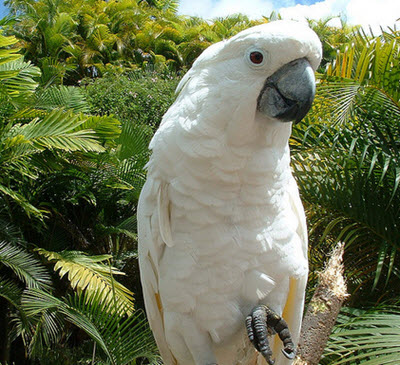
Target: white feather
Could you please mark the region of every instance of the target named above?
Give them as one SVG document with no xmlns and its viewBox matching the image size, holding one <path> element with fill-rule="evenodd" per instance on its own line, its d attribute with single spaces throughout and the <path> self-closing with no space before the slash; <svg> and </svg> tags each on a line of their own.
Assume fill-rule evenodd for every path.
<svg viewBox="0 0 400 365">
<path fill-rule="evenodd" d="M 158 193 L 158 197 L 157 201 L 158 207 L 158 216 L 160 231 L 161 238 L 164 243 L 169 247 L 173 247 L 174 245 L 171 232 L 170 211 L 170 203 L 168 195 L 168 185 L 163 182 L 160 186 Z"/>
</svg>

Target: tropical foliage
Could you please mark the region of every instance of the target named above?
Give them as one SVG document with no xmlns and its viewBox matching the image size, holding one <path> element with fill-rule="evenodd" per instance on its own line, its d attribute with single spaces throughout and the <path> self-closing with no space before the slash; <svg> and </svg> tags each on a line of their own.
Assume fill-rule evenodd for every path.
<svg viewBox="0 0 400 365">
<path fill-rule="evenodd" d="M 308 118 L 309 124 L 295 130 L 293 141 L 293 165 L 309 218 L 311 245 L 310 255 L 313 271 L 320 268 L 327 252 L 339 241 L 345 242 L 345 268 L 351 296 L 348 302 L 351 306 L 365 309 L 384 300 L 397 302 L 399 295 L 399 256 L 400 181 L 399 154 L 400 97 L 399 71 L 400 54 L 399 31 L 391 30 L 378 37 L 367 36 L 361 32 L 352 39 L 352 43 L 337 54 L 334 63 L 328 65 L 326 72 L 320 75 L 316 102 Z M 399 341 L 395 334 L 398 329 L 399 312 L 397 306 L 389 313 L 375 309 L 355 318 L 358 310 L 353 310 L 351 316 L 343 317 L 337 332 L 333 335 L 326 354 L 327 364 L 377 364 L 398 362 L 397 350 Z"/>
<path fill-rule="evenodd" d="M 17 36 L 23 48 L 25 56 L 42 70 L 41 82 L 75 84 L 85 77 L 95 78 L 110 73 L 122 74 L 127 70 L 143 69 L 165 73 L 187 70 L 200 53 L 211 44 L 230 37 L 251 26 L 279 18 L 279 14 L 274 13 L 257 21 L 240 14 L 208 21 L 200 18 L 177 15 L 178 2 L 169 0 L 148 1 L 130 0 L 87 0 L 83 1 L 73 0 L 6 0 L 13 14 L 21 19 L 8 29 L 10 33 Z M 336 28 L 329 25 L 330 18 L 319 21 L 310 21 L 310 26 L 319 34 L 324 46 L 324 55 L 323 66 L 335 57 L 337 48 L 348 42 L 352 29 L 342 21 L 342 28 Z"/>
<path fill-rule="evenodd" d="M 107 115 L 111 113 L 123 122 L 125 128 L 127 124 L 134 125 L 147 125 L 153 129 L 148 132 L 153 133 L 158 126 L 164 114 L 175 99 L 175 89 L 181 77 L 171 74 L 161 74 L 153 72 L 144 72 L 139 70 L 127 72 L 121 75 L 116 75 L 113 73 L 108 74 L 101 78 L 84 82 L 86 99 L 89 105 L 91 113 L 99 115 Z"/>
<path fill-rule="evenodd" d="M 365 364 L 370 365 L 393 364 L 397 364 L 399 357 L 400 313 L 398 307 L 389 307 L 379 306 L 368 311 L 349 308 L 345 308 L 338 319 L 338 324 L 333 334 L 326 350 L 326 354 L 321 363 L 326 365 L 333 364 L 337 365 L 346 364 Z"/>
<path fill-rule="evenodd" d="M 137 177 L 138 161 L 134 154 L 145 152 L 123 147 L 117 141 L 129 140 L 129 133 L 121 130 L 120 122 L 111 115 L 93 116 L 88 114 L 89 106 L 79 89 L 62 86 L 38 87 L 41 73 L 38 68 L 23 60 L 17 49 L 7 48 L 16 43 L 17 39 L 0 35 L 0 141 L 1 145 L 0 162 L 0 222 L 1 226 L 0 261 L 0 322 L 3 335 L 0 344 L 0 361 L 24 362 L 25 356 L 44 364 L 43 355 L 50 364 L 56 361 L 72 365 L 90 358 L 113 364 L 125 364 L 142 357 L 157 362 L 155 346 L 149 329 L 140 311 L 134 312 L 132 292 L 115 278 L 124 273 L 112 266 L 113 256 L 109 254 L 91 255 L 77 251 L 83 247 L 90 252 L 109 252 L 120 253 L 117 247 L 124 248 L 135 243 L 135 230 L 130 222 L 135 213 L 127 205 L 138 193 Z M 64 360 L 60 349 L 78 335 L 69 323 L 85 333 L 82 342 L 92 344 L 90 351 L 80 346 L 79 358 L 70 353 Z M 77 222 L 71 211 L 86 206 L 82 202 L 88 203 L 85 215 L 92 209 L 91 224 L 92 234 L 82 234 L 83 222 Z M 114 205 L 126 207 L 121 210 L 114 210 L 115 217 L 105 216 L 102 205 L 108 192 L 116 198 Z M 55 264 L 54 271 L 59 271 L 60 278 L 67 277 L 69 284 L 57 279 L 37 254 Z M 26 353 L 15 350 L 23 344 Z M 35 244 L 43 247 L 34 250 Z M 93 344 L 97 345 L 97 351 L 93 350 Z"/>
<path fill-rule="evenodd" d="M 84 1 L 72 0 L 6 0 L 13 13 L 22 19 L 10 31 L 20 39 L 26 57 L 42 69 L 42 82 L 74 83 L 86 76 L 95 77 L 112 70 L 117 71 L 122 67 L 132 69 L 180 70 L 187 68 L 202 51 L 212 43 L 231 36 L 244 29 L 259 22 L 251 21 L 244 15 L 217 19 L 211 24 L 200 18 L 190 18 L 176 15 L 178 2 L 169 0 L 148 1 L 130 0 L 117 1 L 89 0 Z"/>
<path fill-rule="evenodd" d="M 309 117 L 311 123 L 305 128 L 296 130 L 295 168 L 303 196 L 307 202 L 309 217 L 312 223 L 311 233 L 321 241 L 333 243 L 340 240 L 346 242 L 348 275 L 355 289 L 372 294 L 376 299 L 382 295 L 390 297 L 394 294 L 386 289 L 390 280 L 398 281 L 398 259 L 397 255 L 399 236 L 398 224 L 400 196 L 399 186 L 400 180 L 398 141 L 398 126 L 400 122 L 399 87 L 399 44 L 394 34 L 386 34 L 380 38 L 369 39 L 360 35 L 355 39 L 357 43 L 338 54 L 335 64 L 329 66 L 325 74 L 320 75 L 318 98 Z"/>
</svg>

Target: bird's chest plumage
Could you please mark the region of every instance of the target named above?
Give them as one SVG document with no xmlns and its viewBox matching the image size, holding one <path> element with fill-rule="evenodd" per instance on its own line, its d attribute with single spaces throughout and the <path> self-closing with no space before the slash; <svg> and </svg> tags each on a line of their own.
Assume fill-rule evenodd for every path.
<svg viewBox="0 0 400 365">
<path fill-rule="evenodd" d="M 216 160 L 211 159 L 196 164 L 196 170 L 192 172 L 192 165 L 181 162 L 178 168 L 182 169 L 170 183 L 168 192 L 171 203 L 170 211 L 172 232 L 174 247 L 165 250 L 163 259 L 160 264 L 160 285 L 163 303 L 167 310 L 174 310 L 193 314 L 216 341 L 235 332 L 243 323 L 243 312 L 248 304 L 261 301 L 284 277 L 301 275 L 306 269 L 306 261 L 293 259 L 302 257 L 300 240 L 296 233 L 298 222 L 291 209 L 287 188 L 292 178 L 289 166 L 289 153 L 281 153 L 277 155 L 273 148 L 264 148 L 257 153 L 245 154 L 234 161 L 228 157 Z M 174 268 L 162 262 L 174 262 Z"/>
</svg>

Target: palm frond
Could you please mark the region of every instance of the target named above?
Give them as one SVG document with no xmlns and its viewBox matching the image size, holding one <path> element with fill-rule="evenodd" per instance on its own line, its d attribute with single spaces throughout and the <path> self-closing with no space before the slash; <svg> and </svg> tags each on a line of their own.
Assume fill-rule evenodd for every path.
<svg viewBox="0 0 400 365">
<path fill-rule="evenodd" d="M 22 291 L 15 282 L 7 278 L 3 277 L 0 276 L 0 297 L 4 298 L 5 299 L 14 306 L 14 307 L 19 308 L 21 299 Z"/>
<path fill-rule="evenodd" d="M 397 258 L 393 252 L 397 250 L 399 237 L 398 223 L 400 198 L 399 189 L 399 169 L 397 165 L 398 155 L 394 150 L 393 137 L 385 137 L 384 132 L 380 138 L 373 126 L 342 130 L 315 124 L 302 131 L 303 137 L 299 137 L 298 130 L 295 133 L 297 140 L 293 155 L 293 166 L 303 199 L 306 203 L 311 232 L 309 237 L 319 236 L 318 242 L 322 243 L 328 239 L 333 240 L 331 243 L 342 241 L 346 243 L 345 265 L 349 268 L 346 273 L 356 282 L 363 276 L 363 284 L 356 284 L 365 288 L 368 280 L 372 289 L 376 289 L 379 280 L 383 275 L 383 267 L 389 276 L 393 273 L 392 267 Z M 366 247 L 373 248 L 381 255 L 356 255 Z M 353 270 L 353 263 L 355 259 L 357 263 L 357 270 Z M 304 143 L 298 142 L 303 139 Z M 375 272 L 370 268 L 375 268 Z"/>
<path fill-rule="evenodd" d="M 398 120 L 400 119 L 400 87 L 398 81 L 400 74 L 400 63 L 398 39 L 394 38 L 389 41 L 382 42 L 379 37 L 372 39 L 360 35 L 358 44 L 346 48 L 343 52 L 339 52 L 334 63 L 328 66 L 326 73 L 320 76 L 319 97 L 328 99 L 334 104 L 333 108 L 335 111 L 336 121 L 342 123 L 347 122 L 354 117 L 354 110 L 369 111 L 375 114 L 384 112 L 388 117 L 388 112 Z M 332 113 L 332 106 L 328 106 L 330 113 Z"/>
<path fill-rule="evenodd" d="M 2 34 L 4 30 L 0 30 L 0 65 L 13 61 L 20 58 L 21 56 L 22 55 L 18 54 L 19 50 L 17 49 L 4 49 L 4 48 L 15 44 L 19 41 L 13 36 L 5 36 Z"/>
<path fill-rule="evenodd" d="M 23 238 L 21 230 L 15 225 L 9 222 L 9 221 L 6 216 L 2 217 L 1 214 L 1 210 L 0 213 L 0 241 L 6 241 L 14 245 L 20 244 L 23 242 Z"/>
<path fill-rule="evenodd" d="M 118 141 L 119 145 L 117 156 L 121 160 L 119 168 L 116 174 L 120 182 L 121 186 L 130 189 L 134 195 L 133 199 L 137 199 L 145 181 L 146 173 L 144 168 L 149 158 L 150 154 L 148 147 L 152 134 L 151 128 L 143 125 L 137 125 L 129 123 L 125 123 L 122 132 Z"/>
<path fill-rule="evenodd" d="M 122 314 L 126 313 L 130 315 L 133 311 L 133 293 L 124 286 L 115 280 L 114 275 L 125 275 L 109 264 L 104 264 L 103 261 L 108 261 L 113 257 L 109 255 L 89 256 L 82 252 L 74 251 L 52 252 L 41 249 L 36 250 L 50 261 L 55 262 L 54 271 L 59 270 L 59 274 L 62 279 L 66 274 L 72 288 L 80 292 L 85 291 L 88 297 L 99 295 L 101 300 L 107 303 L 111 303 L 117 302 L 121 305 L 120 309 L 123 309 Z"/>
<path fill-rule="evenodd" d="M 30 203 L 23 195 L 1 184 L 0 185 L 0 195 L 4 195 L 10 198 L 24 210 L 28 217 L 32 217 L 31 216 L 35 217 L 39 219 L 43 219 L 44 215 L 43 212 Z"/>
<path fill-rule="evenodd" d="M 57 86 L 53 86 L 45 89 L 40 92 L 35 94 L 35 100 L 34 104 L 35 108 L 44 109 L 50 111 L 54 109 L 64 108 L 70 110 L 74 111 L 76 113 L 82 112 L 83 113 L 89 113 L 89 107 L 81 90 L 78 88 L 70 86 L 59 85 Z"/>
<path fill-rule="evenodd" d="M 15 320 L 14 337 L 21 336 L 28 351 L 28 355 L 31 359 L 35 357 L 40 358 L 45 352 L 45 350 L 51 348 L 51 346 L 58 342 L 62 339 L 62 330 L 64 326 L 63 317 L 53 309 L 49 309 L 36 314 L 35 316 L 28 316 L 26 312 L 24 312 L 24 317 L 19 320 Z M 21 309 L 25 311 L 25 308 L 30 306 L 26 303 L 30 300 L 24 293 L 21 299 Z"/>
<path fill-rule="evenodd" d="M 118 141 L 120 145 L 120 148 L 118 152 L 118 158 L 122 160 L 132 157 L 137 158 L 144 156 L 148 157 L 149 153 L 148 146 L 151 139 L 153 133 L 150 127 L 146 125 L 139 125 L 127 122 L 125 122 L 121 134 Z"/>
<path fill-rule="evenodd" d="M 95 132 L 89 129 L 83 130 L 79 130 L 80 125 L 84 123 L 78 116 L 60 109 L 56 109 L 51 112 L 41 120 L 35 120 L 23 126 L 14 126 L 25 140 L 39 150 L 48 149 L 59 149 L 67 151 L 77 151 L 77 150 L 101 152 L 105 150 L 96 140 Z"/>
<path fill-rule="evenodd" d="M 79 127 L 75 129 L 76 131 L 83 130 L 91 130 L 95 131 L 97 137 L 102 144 L 107 144 L 111 146 L 115 146 L 115 142 L 119 137 L 121 133 L 121 123 L 113 115 L 95 116 L 86 116 L 81 114 L 80 118 L 85 121 Z"/>
<path fill-rule="evenodd" d="M 22 57 L 17 58 L 19 59 L 0 64 L 0 93 L 6 96 L 12 103 L 25 103 L 27 98 L 36 90 L 38 84 L 34 79 L 40 76 L 40 69 L 29 62 L 24 62 Z"/>
<path fill-rule="evenodd" d="M 82 125 L 88 121 L 88 117 L 77 115 L 61 110 L 55 109 L 42 118 L 39 117 L 24 125 L 19 124 L 15 124 L 6 129 L 0 138 L 0 144 L 2 151 L 0 158 L 0 165 L 5 173 L 9 171 L 30 177 L 32 179 L 36 179 L 43 166 L 34 163 L 34 157 L 47 151 L 58 150 L 69 152 L 79 151 L 90 152 L 102 152 L 106 150 L 101 144 L 95 131 L 90 129 L 82 129 Z M 1 185 L 1 192 L 11 197 L 27 211 L 39 214 L 26 200 L 7 186 Z M 104 120 L 106 125 L 113 124 L 113 121 Z M 48 164 L 55 159 L 49 159 Z M 52 156 L 47 155 L 47 159 Z"/>
<path fill-rule="evenodd" d="M 73 324 L 82 330 L 95 341 L 106 357 L 107 363 L 118 365 L 128 364 L 140 357 L 148 358 L 154 365 L 158 358 L 156 351 L 156 347 L 146 320 L 143 314 L 139 310 L 130 316 L 121 317 L 116 309 L 115 305 L 119 306 L 125 303 L 103 302 L 100 290 L 93 296 L 82 295 L 76 294 L 64 301 L 39 290 L 32 289 L 25 292 L 21 302 L 24 309 L 29 316 L 35 316 L 43 312 L 56 310 L 59 313 L 69 322 Z"/>
<path fill-rule="evenodd" d="M 397 308 L 391 310 L 377 309 L 370 311 L 363 311 L 356 316 L 351 308 L 347 308 L 343 311 L 340 319 L 342 323 L 337 326 L 330 338 L 324 357 L 327 361 L 333 361 L 335 365 L 346 364 L 350 365 L 354 364 L 372 365 L 393 364 L 397 364 L 400 356 L 400 310 Z"/>
<path fill-rule="evenodd" d="M 346 242 L 345 259 L 346 271 L 354 291 L 361 290 L 375 292 L 377 296 L 388 295 L 384 288 L 392 281 L 399 282 L 396 270 L 399 261 L 397 253 L 400 236 L 398 224 L 400 217 L 400 170 L 398 166 L 400 157 L 398 126 L 400 122 L 399 85 L 399 73 L 397 67 L 399 56 L 398 39 L 393 38 L 385 42 L 360 34 L 355 44 L 338 53 L 335 61 L 319 79 L 316 101 L 307 117 L 310 126 L 295 127 L 292 139 L 293 165 L 303 199 L 306 204 L 310 227 L 311 244 L 313 252 L 318 252 L 338 241 Z M 323 255 L 311 255 L 311 259 L 322 259 Z"/>
<path fill-rule="evenodd" d="M 18 277 L 22 281 L 30 288 L 50 289 L 51 285 L 51 279 L 49 274 L 40 261 L 20 247 L 14 246 L 6 242 L 0 242 L 0 263 L 10 268 Z"/>
</svg>

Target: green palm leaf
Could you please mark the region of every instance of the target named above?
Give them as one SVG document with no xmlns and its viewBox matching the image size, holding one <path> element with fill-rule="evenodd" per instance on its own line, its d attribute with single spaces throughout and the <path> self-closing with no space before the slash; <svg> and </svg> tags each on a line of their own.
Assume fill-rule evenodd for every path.
<svg viewBox="0 0 400 365">
<path fill-rule="evenodd" d="M 0 242 L 0 263 L 10 268 L 18 277 L 22 281 L 30 288 L 50 289 L 51 283 L 50 275 L 40 262 L 34 256 L 23 249 L 5 242 Z"/>
<path fill-rule="evenodd" d="M 398 191 L 398 174 L 397 159 L 383 152 L 377 143 L 372 143 L 367 136 L 352 132 L 330 133 L 315 125 L 308 128 L 307 139 L 308 143 L 318 143 L 311 149 L 306 145 L 293 154 L 293 166 L 302 195 L 305 201 L 310 222 L 310 236 L 319 235 L 318 241 L 321 244 L 329 238 L 334 240 L 330 244 L 343 240 L 346 244 L 345 264 L 348 268 L 347 273 L 356 281 L 363 276 L 363 282 L 370 281 L 371 287 L 375 290 L 384 268 L 389 277 L 393 272 L 393 266 L 400 237 L 396 222 L 399 213 L 400 195 Z M 376 267 L 375 276 L 367 273 L 370 267 Z M 367 247 L 371 251 L 367 254 L 357 256 L 362 249 L 365 253 Z M 374 249 L 382 255 L 371 255 Z"/>
<path fill-rule="evenodd" d="M 349 365 L 356 364 L 370 365 L 397 364 L 400 357 L 400 312 L 396 309 L 387 311 L 377 309 L 354 316 L 352 308 L 348 308 L 344 310 L 340 320 L 343 323 L 336 327 L 331 337 L 324 355 L 327 361 L 333 361 L 335 365 L 345 364 Z"/>
<path fill-rule="evenodd" d="M 2 32 L 4 31 L 0 30 L 0 65 L 1 65 L 20 58 L 21 56 L 22 55 L 18 54 L 19 50 L 17 49 L 6 49 L 4 48 L 15 44 L 19 41 L 14 37 L 12 35 L 11 37 L 3 36 Z"/>
<path fill-rule="evenodd" d="M 2 136 L 3 154 L 0 158 L 0 163 L 13 162 L 38 153 L 46 149 L 57 149 L 70 152 L 77 151 L 87 151 L 102 152 L 106 149 L 99 144 L 95 131 L 88 129 L 82 129 L 82 125 L 92 118 L 72 114 L 61 109 L 55 109 L 41 119 L 36 118 L 26 125 L 14 124 L 6 134 Z M 99 120 L 108 125 L 114 125 L 116 121 L 105 118 Z M 108 127 L 102 126 L 103 130 Z"/>
<path fill-rule="evenodd" d="M 5 299 L 14 306 L 14 307 L 19 308 L 22 293 L 22 289 L 18 287 L 18 285 L 13 281 L 9 279 L 2 277 L 0 277 L 0 297 L 4 298 Z"/>
<path fill-rule="evenodd" d="M 353 111 L 373 111 L 377 109 L 379 113 L 385 112 L 388 116 L 388 111 L 398 119 L 400 118 L 400 106 L 399 102 L 400 88 L 398 81 L 400 77 L 400 63 L 398 37 L 386 42 L 382 42 L 379 37 L 372 39 L 359 35 L 358 44 L 346 48 L 343 52 L 339 52 L 334 63 L 328 67 L 325 75 L 320 75 L 321 83 L 319 87 L 319 97 L 329 99 L 335 106 L 327 105 L 330 113 L 334 110 L 336 121 L 343 123 L 349 121 L 354 115 Z"/>
<path fill-rule="evenodd" d="M 0 65 L 0 84 L 2 93 L 6 94 L 10 97 L 14 99 L 25 97 L 32 94 L 37 89 L 38 83 L 33 79 L 40 76 L 40 70 L 29 62 L 24 62 L 22 56 L 19 59 L 5 63 Z"/>
<path fill-rule="evenodd" d="M 75 251 L 52 252 L 41 249 L 36 250 L 50 261 L 55 262 L 54 271 L 59 270 L 59 274 L 61 278 L 66 275 L 73 289 L 79 292 L 85 291 L 89 297 L 98 295 L 100 299 L 106 303 L 112 303 L 117 302 L 121 305 L 120 309 L 122 314 L 132 314 L 134 309 L 132 292 L 114 279 L 114 275 L 124 275 L 124 273 L 109 265 L 102 263 L 109 260 L 113 257 L 111 255 L 89 256 L 84 253 Z"/>
<path fill-rule="evenodd" d="M 24 102 L 26 97 L 32 94 L 37 89 L 38 83 L 33 79 L 40 76 L 40 70 L 28 62 L 24 62 L 23 57 L 18 53 L 20 49 L 7 49 L 6 47 L 15 44 L 18 40 L 14 37 L 6 37 L 2 35 L 2 31 L 0 29 L 0 95 L 5 96 L 8 100 Z"/>
<path fill-rule="evenodd" d="M 35 108 L 44 109 L 50 111 L 54 109 L 63 108 L 74 111 L 76 113 L 82 112 L 83 113 L 89 113 L 89 107 L 80 89 L 75 87 L 69 86 L 60 85 L 58 86 L 54 86 L 47 88 L 40 92 L 36 93 Z"/>
<path fill-rule="evenodd" d="M 34 206 L 21 194 L 1 184 L 0 185 L 0 195 L 4 195 L 10 198 L 23 209 L 28 216 L 29 217 L 34 216 L 40 219 L 42 219 L 44 216 L 42 211 Z"/>
<path fill-rule="evenodd" d="M 95 132 L 91 130 L 77 130 L 84 121 L 80 120 L 78 116 L 61 110 L 54 110 L 44 117 L 43 120 L 34 120 L 29 124 L 22 126 L 14 126 L 27 142 L 40 150 L 45 149 L 59 149 L 67 151 L 77 151 L 77 150 L 102 152 L 104 149 L 96 140 Z"/>
<path fill-rule="evenodd" d="M 149 328 L 143 314 L 139 310 L 132 315 L 127 317 L 122 317 L 118 314 L 119 310 L 116 310 L 116 306 L 123 306 L 125 303 L 104 302 L 99 290 L 95 296 L 77 295 L 70 297 L 66 300 L 61 300 L 47 293 L 33 289 L 25 292 L 21 302 L 24 309 L 29 316 L 35 316 L 43 312 L 56 310 L 59 313 L 69 322 L 86 332 L 86 334 L 92 338 L 104 354 L 108 364 L 122 365 L 130 363 L 140 357 L 145 357 L 149 359 L 153 365 L 157 363 L 156 347 Z"/>
<path fill-rule="evenodd" d="M 398 37 L 385 42 L 360 36 L 356 44 L 339 53 L 335 61 L 320 78 L 315 103 L 307 118 L 311 125 L 295 127 L 292 142 L 293 167 L 308 214 L 312 252 L 319 254 L 310 255 L 312 264 L 322 260 L 328 247 L 338 241 L 346 242 L 345 259 L 346 271 L 354 294 L 357 290 L 374 292 L 376 296 L 390 294 L 384 287 L 393 281 L 398 283 L 399 278 L 396 268 L 399 264 L 397 252 L 399 247 L 400 233 L 398 227 L 400 199 L 399 137 L 398 128 L 400 117 L 398 70 L 392 67 L 398 64 L 399 56 Z"/>
<path fill-rule="evenodd" d="M 80 118 L 85 121 L 80 126 L 75 129 L 76 131 L 85 130 L 91 130 L 95 131 L 97 137 L 102 144 L 106 144 L 114 147 L 116 141 L 121 133 L 121 126 L 119 120 L 112 115 L 96 116 L 86 116 L 81 113 Z"/>
</svg>

